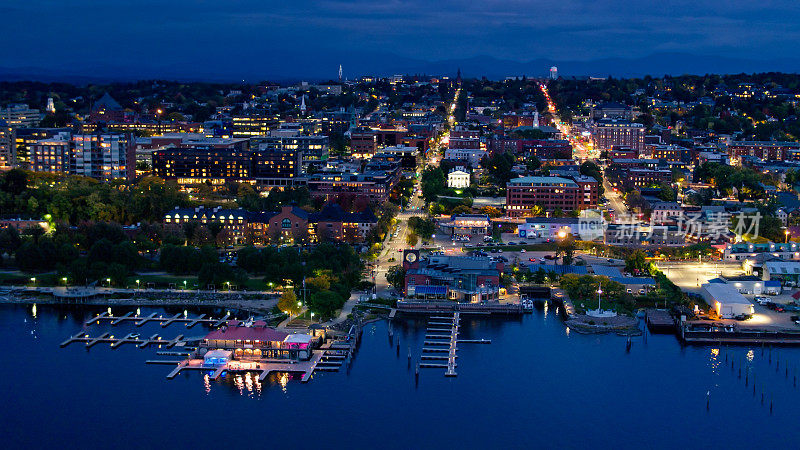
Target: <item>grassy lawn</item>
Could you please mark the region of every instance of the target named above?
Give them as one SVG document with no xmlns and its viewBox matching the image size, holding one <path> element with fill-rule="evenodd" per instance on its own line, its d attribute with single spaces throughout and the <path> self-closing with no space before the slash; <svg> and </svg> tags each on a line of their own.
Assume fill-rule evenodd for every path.
<svg viewBox="0 0 800 450">
<path fill-rule="evenodd" d="M 156 288 L 169 288 L 173 283 L 175 288 L 181 289 L 184 285 L 185 280 L 187 289 L 196 289 L 198 282 L 197 277 L 188 275 L 184 276 L 164 274 L 142 274 L 132 276 L 127 279 L 127 287 L 134 288 L 137 286 L 136 281 L 138 279 L 142 288 L 148 287 L 148 283 L 154 283 Z M 245 289 L 249 291 L 258 290 L 265 290 L 268 288 L 261 277 L 249 278 L 245 286 L 238 286 L 238 289 Z M 217 289 L 224 289 L 228 286 L 217 286 Z"/>
<path fill-rule="evenodd" d="M 35 277 L 36 281 L 36 286 L 53 286 L 62 283 L 55 273 L 33 274 L 18 272 L 14 272 L 12 273 L 0 273 L 0 285 L 34 285 L 30 278 Z"/>
</svg>

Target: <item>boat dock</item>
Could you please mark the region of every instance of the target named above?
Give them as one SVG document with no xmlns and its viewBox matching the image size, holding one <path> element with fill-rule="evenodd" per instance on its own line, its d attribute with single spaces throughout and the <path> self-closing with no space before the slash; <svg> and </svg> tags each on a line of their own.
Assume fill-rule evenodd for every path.
<svg viewBox="0 0 800 450">
<path fill-rule="evenodd" d="M 682 323 L 679 328 L 681 340 L 688 344 L 711 345 L 727 344 L 732 345 L 749 345 L 760 344 L 794 346 L 800 345 L 800 331 L 785 329 L 762 329 L 750 328 L 714 323 L 693 321 Z"/>
<path fill-rule="evenodd" d="M 171 340 L 163 339 L 157 335 L 153 335 L 148 339 L 141 339 L 132 333 L 120 338 L 116 338 L 108 332 L 96 337 L 91 337 L 84 332 L 79 332 L 60 344 L 62 348 L 77 342 L 82 342 L 86 343 L 86 347 L 89 348 L 99 343 L 111 343 L 111 348 L 115 349 L 122 345 L 127 343 L 136 344 L 138 348 L 144 348 L 150 345 L 165 345 L 168 349 L 180 344 L 185 345 L 187 341 L 184 339 L 184 335 L 179 335 Z"/>
<path fill-rule="evenodd" d="M 669 313 L 669 311 L 662 309 L 647 309 L 645 312 L 645 320 L 647 325 L 651 332 L 673 332 L 675 328 L 675 323 L 673 318 Z"/>
<path fill-rule="evenodd" d="M 135 315 L 132 311 L 120 316 L 114 316 L 108 312 L 104 312 L 84 322 L 85 326 L 90 326 L 94 324 L 99 324 L 103 321 L 109 322 L 113 326 L 117 325 L 126 321 L 134 321 L 136 326 L 142 326 L 149 322 L 158 322 L 165 328 L 174 323 L 185 323 L 187 328 L 191 328 L 200 323 L 208 324 L 212 327 L 216 328 L 224 324 L 230 317 L 230 312 L 221 318 L 216 319 L 212 318 L 207 318 L 205 313 L 197 317 L 187 317 L 179 313 L 170 317 L 166 317 L 153 313 L 147 316 L 141 316 Z"/>
<path fill-rule="evenodd" d="M 460 312 L 454 312 L 452 317 L 442 316 L 431 316 L 428 322 L 426 334 L 420 358 L 419 368 L 441 368 L 445 369 L 445 376 L 452 377 L 457 376 L 456 367 L 458 336 L 460 324 Z"/>
<path fill-rule="evenodd" d="M 459 313 L 462 314 L 471 314 L 490 315 L 494 314 L 507 315 L 522 315 L 524 311 L 521 303 L 459 303 L 450 301 L 446 302 L 430 302 L 398 301 L 396 310 L 398 313 L 413 314 L 431 314 L 435 315 Z"/>
</svg>

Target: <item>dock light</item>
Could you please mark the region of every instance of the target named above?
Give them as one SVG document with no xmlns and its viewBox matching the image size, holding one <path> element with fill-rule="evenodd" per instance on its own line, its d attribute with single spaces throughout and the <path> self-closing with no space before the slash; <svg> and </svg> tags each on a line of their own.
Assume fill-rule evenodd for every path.
<svg viewBox="0 0 800 450">
<path fill-rule="evenodd" d="M 67 279 L 68 281 L 67 277 L 63 277 L 62 280 L 66 286 L 67 283 Z"/>
<path fill-rule="evenodd" d="M 137 289 L 139 289 L 140 284 L 140 280 L 138 278 L 136 281 L 137 285 Z"/>
<path fill-rule="evenodd" d="M 32 277 L 31 276 L 30 280 L 35 286 L 36 281 L 36 277 Z"/>
<path fill-rule="evenodd" d="M 108 278 L 106 280 L 110 287 L 111 283 L 111 280 L 112 279 Z"/>
<path fill-rule="evenodd" d="M 185 280 L 183 281 L 184 287 L 185 290 L 186 288 L 187 281 Z"/>
</svg>

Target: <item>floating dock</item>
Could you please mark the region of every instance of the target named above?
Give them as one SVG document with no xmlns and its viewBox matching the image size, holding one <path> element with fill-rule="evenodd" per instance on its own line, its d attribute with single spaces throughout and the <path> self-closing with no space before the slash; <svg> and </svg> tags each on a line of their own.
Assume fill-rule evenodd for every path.
<svg viewBox="0 0 800 450">
<path fill-rule="evenodd" d="M 647 309 L 645 312 L 645 320 L 647 325 L 651 332 L 658 333 L 669 333 L 675 331 L 675 322 L 669 311 L 661 309 Z"/>
<path fill-rule="evenodd" d="M 215 328 L 221 326 L 231 317 L 230 312 L 221 318 L 207 318 L 205 313 L 197 317 L 187 317 L 179 313 L 170 317 L 166 317 L 152 313 L 147 316 L 142 316 L 134 315 L 133 311 L 120 316 L 114 316 L 108 312 L 104 312 L 84 322 L 85 326 L 90 326 L 94 324 L 99 324 L 104 321 L 110 322 L 112 326 L 120 324 L 126 321 L 133 321 L 135 325 L 140 327 L 150 322 L 159 322 L 163 328 L 175 323 L 184 323 L 187 328 L 191 328 L 200 323 L 208 324 Z M 273 318 L 268 315 L 267 320 Z"/>
<path fill-rule="evenodd" d="M 116 338 L 108 332 L 96 337 L 91 337 L 84 332 L 79 332 L 60 344 L 62 348 L 67 346 L 73 343 L 82 342 L 86 343 L 86 347 L 91 347 L 99 343 L 110 343 L 112 348 L 117 348 L 125 343 L 136 344 L 138 348 L 144 348 L 150 345 L 163 345 L 167 348 L 171 348 L 181 343 L 185 344 L 188 340 L 184 340 L 184 335 L 179 335 L 171 340 L 163 339 L 157 335 L 153 335 L 148 339 L 140 339 L 131 333 L 121 338 Z"/>
</svg>

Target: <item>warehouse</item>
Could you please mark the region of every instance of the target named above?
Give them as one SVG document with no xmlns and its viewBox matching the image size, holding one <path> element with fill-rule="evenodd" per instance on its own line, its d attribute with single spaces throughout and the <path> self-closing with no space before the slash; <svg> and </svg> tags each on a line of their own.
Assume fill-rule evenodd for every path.
<svg viewBox="0 0 800 450">
<path fill-rule="evenodd" d="M 707 283 L 702 285 L 701 293 L 706 302 L 714 309 L 720 318 L 727 319 L 753 316 L 754 311 L 753 304 L 738 292 L 737 288 L 729 284 L 715 283 Z"/>
</svg>

